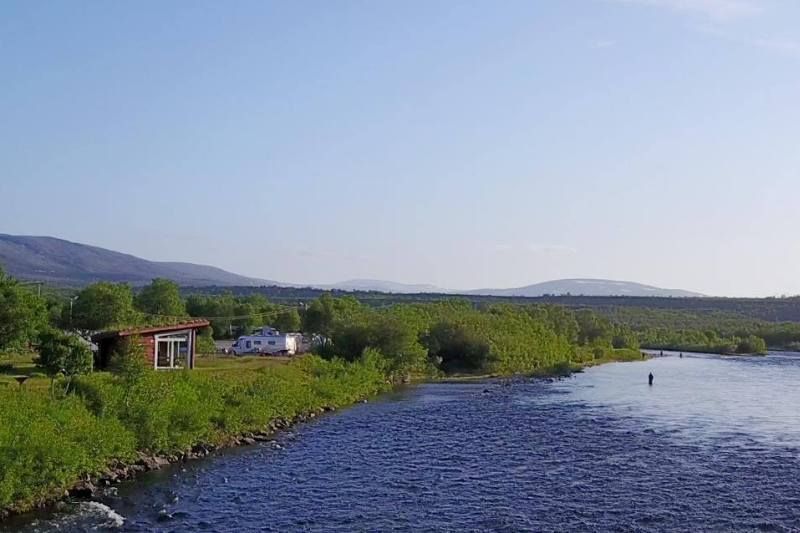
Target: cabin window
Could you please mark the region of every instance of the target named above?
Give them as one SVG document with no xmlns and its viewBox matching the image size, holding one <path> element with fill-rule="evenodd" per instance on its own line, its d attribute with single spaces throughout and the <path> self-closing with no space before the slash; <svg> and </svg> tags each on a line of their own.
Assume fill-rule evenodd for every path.
<svg viewBox="0 0 800 533">
<path fill-rule="evenodd" d="M 171 334 L 159 335 L 155 336 L 155 369 L 178 369 L 191 367 L 190 340 L 190 331 L 184 331 Z"/>
<path fill-rule="evenodd" d="M 249 339 L 245 344 L 246 349 L 250 349 L 252 347 L 252 343 Z"/>
<path fill-rule="evenodd" d="M 259 340 L 255 340 L 254 343 L 256 345 L 260 345 L 263 343 Z"/>
<path fill-rule="evenodd" d="M 269 346 L 270 345 L 274 345 L 272 346 L 276 345 L 276 341 L 268 341 Z"/>
</svg>

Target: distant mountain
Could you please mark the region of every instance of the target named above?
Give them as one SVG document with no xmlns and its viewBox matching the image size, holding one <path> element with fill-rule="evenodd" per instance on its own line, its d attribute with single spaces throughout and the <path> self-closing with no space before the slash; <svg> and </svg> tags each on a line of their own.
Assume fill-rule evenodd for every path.
<svg viewBox="0 0 800 533">
<path fill-rule="evenodd" d="M 50 237 L 15 236 L 0 234 L 0 265 L 11 275 L 20 279 L 39 280 L 63 286 L 81 286 L 98 281 L 128 282 L 134 285 L 143 285 L 158 277 L 170 279 L 183 286 L 207 286 L 211 285 L 244 286 L 276 285 L 276 282 L 245 277 L 214 267 L 189 263 L 148 261 L 131 255 Z"/>
<path fill-rule="evenodd" d="M 547 294 L 556 295 L 567 294 L 589 296 L 649 296 L 698 297 L 702 294 L 682 290 L 666 289 L 630 282 L 593 279 L 570 279 L 551 281 L 518 288 L 451 291 L 427 284 L 408 284 L 372 279 L 354 279 L 332 284 L 292 284 L 243 276 L 210 266 L 179 262 L 157 262 L 110 250 L 51 237 L 16 236 L 0 234 L 0 264 L 10 275 L 22 279 L 43 281 L 56 285 L 78 287 L 98 281 L 125 282 L 142 286 L 157 277 L 170 279 L 183 286 L 265 286 L 308 287 L 326 290 L 359 291 L 373 291 L 398 294 L 421 293 L 443 293 L 473 295 L 537 297 Z"/>
<path fill-rule="evenodd" d="M 318 288 L 328 290 L 361 291 L 374 291 L 399 294 L 428 293 L 443 293 L 448 291 L 430 284 L 405 284 L 391 281 L 367 279 L 354 279 L 333 284 L 325 285 L 312 285 L 313 288 Z"/>
<path fill-rule="evenodd" d="M 641 296 L 664 297 L 702 297 L 700 293 L 677 289 L 666 289 L 632 282 L 598 279 L 565 279 L 545 282 L 517 288 L 501 289 L 485 289 L 466 291 L 465 294 L 500 296 L 536 297 L 546 295 L 564 295 L 568 294 L 586 296 Z"/>
</svg>

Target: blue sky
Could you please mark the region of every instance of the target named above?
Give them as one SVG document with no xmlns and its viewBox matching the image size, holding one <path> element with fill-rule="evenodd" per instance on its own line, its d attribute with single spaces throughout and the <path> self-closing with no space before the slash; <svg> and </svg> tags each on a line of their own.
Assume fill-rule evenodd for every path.
<svg viewBox="0 0 800 533">
<path fill-rule="evenodd" d="M 0 14 L 0 232 L 56 236 L 161 260 L 180 260 L 211 264 L 244 274 L 289 282 L 326 282 L 365 277 L 460 288 L 517 286 L 564 277 L 604 277 L 691 289 L 715 295 L 800 294 L 799 200 L 800 196 L 800 3 L 792 0 L 509 0 L 502 2 L 246 2 L 2 2 Z"/>
</svg>

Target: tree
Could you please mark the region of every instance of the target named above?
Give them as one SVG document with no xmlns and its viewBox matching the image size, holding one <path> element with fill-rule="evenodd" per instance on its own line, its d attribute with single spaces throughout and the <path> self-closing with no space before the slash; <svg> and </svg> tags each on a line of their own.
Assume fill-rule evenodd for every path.
<svg viewBox="0 0 800 533">
<path fill-rule="evenodd" d="M 350 296 L 339 298 L 334 298 L 328 293 L 324 293 L 316 300 L 310 304 L 303 314 L 302 321 L 302 328 L 304 332 L 321 334 L 325 336 L 330 336 L 337 322 L 348 322 L 363 312 L 363 307 L 355 297 Z"/>
<path fill-rule="evenodd" d="M 48 319 L 47 312 L 44 300 L 22 285 L 16 280 L 6 275 L 0 267 L 0 351 L 7 349 L 24 348 L 36 335 L 38 331 L 45 327 Z"/>
<path fill-rule="evenodd" d="M 337 322 L 332 334 L 333 349 L 323 348 L 319 355 L 336 355 L 351 362 L 360 359 L 367 349 L 373 349 L 379 351 L 389 363 L 392 375 L 397 379 L 407 379 L 410 372 L 421 369 L 427 362 L 427 351 L 418 341 L 418 331 L 411 322 L 402 320 L 400 317 L 385 313 L 374 312 L 366 313 Z"/>
<path fill-rule="evenodd" d="M 157 278 L 152 280 L 151 284 L 143 288 L 136 298 L 135 301 L 136 308 L 145 313 L 152 315 L 157 315 L 175 317 L 181 317 L 186 315 L 186 306 L 180 294 L 180 290 L 177 284 L 170 280 L 162 278 Z"/>
<path fill-rule="evenodd" d="M 304 332 L 311 333 L 318 333 L 326 336 L 330 336 L 332 330 L 335 313 L 333 306 L 333 299 L 329 294 L 325 293 L 310 304 L 303 314 L 303 320 L 302 327 Z"/>
<path fill-rule="evenodd" d="M 134 298 L 130 287 L 126 284 L 115 284 L 107 282 L 100 282 L 88 286 L 79 293 L 73 307 L 73 327 L 85 330 L 100 330 L 114 326 L 131 325 L 139 321 L 140 316 L 136 311 L 133 304 Z"/>
<path fill-rule="evenodd" d="M 269 323 L 271 313 L 275 307 L 271 304 L 262 295 L 252 295 L 245 297 L 234 297 L 229 291 L 219 295 L 208 296 L 200 295 L 191 295 L 187 298 L 186 307 L 189 315 L 195 317 L 212 317 L 211 326 L 213 330 L 213 337 L 219 339 L 228 338 L 235 334 L 250 334 L 255 327 Z"/>
<path fill-rule="evenodd" d="M 752 335 L 747 336 L 747 337 L 740 339 L 736 347 L 736 353 L 743 354 L 763 354 L 767 352 L 767 345 L 763 338 Z"/>
<path fill-rule="evenodd" d="M 76 376 L 90 372 L 92 368 L 92 353 L 87 342 L 75 335 L 68 334 L 54 329 L 49 329 L 41 334 L 39 349 L 40 356 L 36 362 L 51 378 L 51 392 L 52 392 L 56 377 L 62 373 L 66 378 L 65 393 L 69 390 L 72 379 Z"/>
<path fill-rule="evenodd" d="M 233 315 L 234 298 L 229 292 L 218 296 L 192 295 L 188 296 L 186 303 L 186 307 L 189 315 L 193 317 L 224 317 Z M 226 338 L 230 336 L 231 332 L 231 323 L 229 319 L 224 319 L 216 318 L 210 321 L 214 338 Z"/>
<path fill-rule="evenodd" d="M 636 335 L 628 325 L 614 325 L 613 329 L 612 346 L 613 348 L 618 349 L 626 348 L 631 349 L 638 350 L 640 347 L 638 339 Z"/>
<path fill-rule="evenodd" d="M 446 373 L 451 373 L 459 371 L 466 372 L 484 371 L 489 363 L 490 345 L 474 331 L 463 325 L 443 321 L 434 325 L 423 339 L 423 344 L 429 349 L 429 357 L 439 360 L 439 366 Z"/>
<path fill-rule="evenodd" d="M 212 333 L 213 331 L 211 327 L 207 327 L 200 329 L 196 337 L 196 350 L 198 354 L 214 354 L 217 350 Z"/>
<path fill-rule="evenodd" d="M 580 329 L 574 312 L 571 310 L 561 306 L 550 304 L 530 306 L 528 312 L 532 318 L 547 322 L 553 331 L 564 338 L 571 343 L 575 344 L 578 339 Z"/>
<path fill-rule="evenodd" d="M 297 309 L 292 308 L 282 310 L 278 313 L 273 323 L 274 327 L 283 332 L 295 332 L 300 330 L 301 326 L 301 319 Z"/>
<path fill-rule="evenodd" d="M 122 385 L 124 390 L 124 404 L 126 408 L 130 407 L 130 400 L 136 386 L 141 383 L 152 367 L 146 360 L 144 347 L 140 339 L 134 336 L 125 338 L 122 342 L 120 342 L 111 357 L 111 370 L 116 374 Z"/>
<path fill-rule="evenodd" d="M 580 345 L 605 346 L 610 346 L 613 334 L 611 325 L 608 319 L 602 317 L 590 310 L 585 309 L 577 311 L 575 316 L 579 327 L 578 336 L 577 340 Z"/>
</svg>

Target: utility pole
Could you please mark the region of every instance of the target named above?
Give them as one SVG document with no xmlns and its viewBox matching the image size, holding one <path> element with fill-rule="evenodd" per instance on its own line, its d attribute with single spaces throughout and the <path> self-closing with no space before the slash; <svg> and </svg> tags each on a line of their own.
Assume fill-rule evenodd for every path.
<svg viewBox="0 0 800 533">
<path fill-rule="evenodd" d="M 77 295 L 73 297 L 70 297 L 69 301 L 70 305 L 69 316 L 69 327 L 72 328 L 73 320 L 73 307 L 74 301 L 78 299 Z"/>
</svg>

